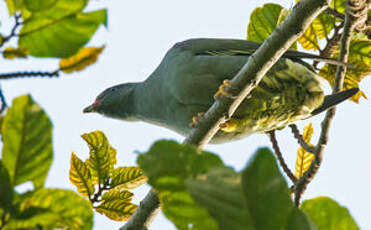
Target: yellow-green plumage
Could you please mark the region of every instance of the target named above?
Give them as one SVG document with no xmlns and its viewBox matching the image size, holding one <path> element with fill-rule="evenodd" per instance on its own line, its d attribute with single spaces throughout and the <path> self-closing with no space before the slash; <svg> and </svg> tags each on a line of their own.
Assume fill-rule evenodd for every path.
<svg viewBox="0 0 371 230">
<path fill-rule="evenodd" d="M 185 136 L 189 134 L 192 128 L 190 124 L 193 116 L 206 111 L 214 101 L 214 95 L 224 80 L 233 78 L 260 44 L 243 40 L 213 39 L 194 39 L 178 43 L 170 49 L 156 70 L 144 82 L 122 84 L 107 89 L 100 94 L 93 105 L 87 107 L 84 111 L 89 112 L 95 111 L 106 116 L 127 120 L 140 120 L 169 128 Z M 287 51 L 279 61 L 273 66 L 248 98 L 244 100 L 233 116 L 231 121 L 236 127 L 230 130 L 220 130 L 212 140 L 213 143 L 235 140 L 254 133 L 264 132 L 281 128 L 296 121 L 305 119 L 326 109 L 340 102 L 353 95 L 356 91 L 349 92 L 325 98 L 321 88 L 319 78 L 307 63 L 303 62 L 300 58 L 308 58 L 327 61 L 318 56 L 294 51 Z"/>
</svg>

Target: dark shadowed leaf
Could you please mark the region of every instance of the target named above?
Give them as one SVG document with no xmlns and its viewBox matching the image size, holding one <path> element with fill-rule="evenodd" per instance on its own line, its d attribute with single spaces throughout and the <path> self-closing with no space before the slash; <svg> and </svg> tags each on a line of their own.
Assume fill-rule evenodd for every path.
<svg viewBox="0 0 371 230">
<path fill-rule="evenodd" d="M 255 222 L 252 221 L 246 205 L 244 201 L 244 197 L 241 186 L 241 176 L 228 168 L 219 168 L 209 172 L 209 173 L 201 175 L 196 179 L 187 179 L 186 184 L 194 200 L 200 205 L 206 208 L 210 214 L 216 221 L 219 225 L 219 229 L 223 229 L 244 230 L 255 229 L 253 226 Z"/>
<path fill-rule="evenodd" d="M 275 159 L 271 151 L 266 148 L 261 148 L 255 154 L 248 164 L 242 175 L 242 186 L 248 208 L 255 225 L 256 229 L 273 230 L 285 229 L 289 221 L 290 214 L 294 206 L 289 194 L 289 191 L 285 180 L 279 170 Z"/>
<path fill-rule="evenodd" d="M 359 228 L 354 220 L 350 214 L 347 208 L 341 206 L 335 201 L 328 197 L 318 197 L 313 199 L 307 200 L 302 203 L 300 208 L 307 214 L 310 216 L 313 221 L 318 227 L 319 230 L 359 230 Z"/>
<path fill-rule="evenodd" d="M 291 215 L 290 213 L 289 221 L 288 225 L 286 229 L 289 230 L 318 230 L 317 226 L 314 223 L 304 212 L 299 209 L 295 207 L 292 210 Z"/>
<path fill-rule="evenodd" d="M 32 181 L 35 187 L 39 187 L 43 186 L 45 180 L 51 164 L 53 156 L 52 143 L 52 125 L 47 115 L 32 99 L 30 95 L 25 95 L 16 98 L 13 100 L 12 105 L 6 113 L 2 126 L 2 134 L 3 142 L 2 159 L 5 166 L 8 170 L 11 181 L 14 186 L 28 181 Z"/>
<path fill-rule="evenodd" d="M 0 209 L 6 210 L 8 211 L 10 210 L 12 206 L 13 194 L 13 188 L 11 184 L 10 178 L 7 170 L 3 164 L 1 160 L 0 161 Z"/>
<path fill-rule="evenodd" d="M 189 178 L 195 178 L 199 175 L 206 173 L 211 169 L 224 166 L 219 157 L 207 152 L 201 152 L 196 147 L 188 145 L 179 144 L 174 141 L 170 141 L 162 140 L 157 142 L 151 146 L 150 150 L 145 154 L 141 154 L 138 158 L 138 163 L 148 178 L 150 184 L 156 191 L 162 203 L 162 209 L 165 215 L 180 229 L 218 229 L 215 221 L 211 218 L 206 209 L 199 206 L 194 202 L 187 189 L 184 181 Z"/>
</svg>

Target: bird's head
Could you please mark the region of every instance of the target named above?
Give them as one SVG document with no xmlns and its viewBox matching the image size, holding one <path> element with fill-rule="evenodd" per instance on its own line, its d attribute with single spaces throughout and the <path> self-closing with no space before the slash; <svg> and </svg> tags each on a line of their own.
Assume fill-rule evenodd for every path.
<svg viewBox="0 0 371 230">
<path fill-rule="evenodd" d="M 132 116 L 133 110 L 132 112 L 133 104 L 133 94 L 136 84 L 137 83 L 125 83 L 108 88 L 98 95 L 94 103 L 90 105 L 83 109 L 83 113 L 89 113 L 96 112 L 103 115 L 114 118 L 124 119 L 128 119 Z"/>
</svg>

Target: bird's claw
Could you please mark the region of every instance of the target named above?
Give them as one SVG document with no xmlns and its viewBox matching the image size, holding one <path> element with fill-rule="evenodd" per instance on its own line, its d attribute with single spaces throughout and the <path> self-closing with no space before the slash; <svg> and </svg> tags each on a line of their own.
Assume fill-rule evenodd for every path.
<svg viewBox="0 0 371 230">
<path fill-rule="evenodd" d="M 194 115 L 192 118 L 192 122 L 190 124 L 191 127 L 195 128 L 197 124 L 197 123 L 205 113 L 203 112 L 198 113 L 195 117 Z"/>
<path fill-rule="evenodd" d="M 225 97 L 232 98 L 232 99 L 236 97 L 226 91 L 226 87 L 229 87 L 230 85 L 230 81 L 231 80 L 225 79 L 221 85 L 219 87 L 218 91 L 214 94 L 214 98 L 218 98 L 220 95 L 224 95 Z"/>
<path fill-rule="evenodd" d="M 224 132 L 228 132 L 226 133 L 232 132 L 236 130 L 238 125 L 238 121 L 236 119 L 232 118 L 230 119 L 225 122 L 219 125 L 221 131 L 222 130 Z"/>
</svg>

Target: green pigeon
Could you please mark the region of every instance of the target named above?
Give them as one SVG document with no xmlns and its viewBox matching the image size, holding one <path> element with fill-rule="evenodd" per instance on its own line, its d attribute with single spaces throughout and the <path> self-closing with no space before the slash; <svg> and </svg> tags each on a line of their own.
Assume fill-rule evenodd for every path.
<svg viewBox="0 0 371 230">
<path fill-rule="evenodd" d="M 144 82 L 127 83 L 121 84 L 108 88 L 98 95 L 94 103 L 83 110 L 84 113 L 96 112 L 105 116 L 130 121 L 142 121 L 166 127 L 184 136 L 188 135 L 192 129 L 191 123 L 198 114 L 207 111 L 214 101 L 215 92 L 222 93 L 218 90 L 225 80 L 233 78 L 247 61 L 249 56 L 262 44 L 244 40 L 220 39 L 192 39 L 177 43 L 169 50 L 159 65 L 149 77 Z M 336 94 L 325 96 L 321 86 L 321 81 L 309 64 L 301 60 L 305 58 L 335 64 L 343 64 L 331 59 L 323 58 L 315 55 L 292 50 L 288 50 L 267 73 L 248 98 L 244 100 L 230 120 L 226 122 L 213 138 L 211 143 L 220 143 L 239 139 L 255 133 L 262 133 L 282 128 L 297 121 L 309 118 L 345 100 L 358 92 L 357 88 L 346 90 Z"/>
</svg>

